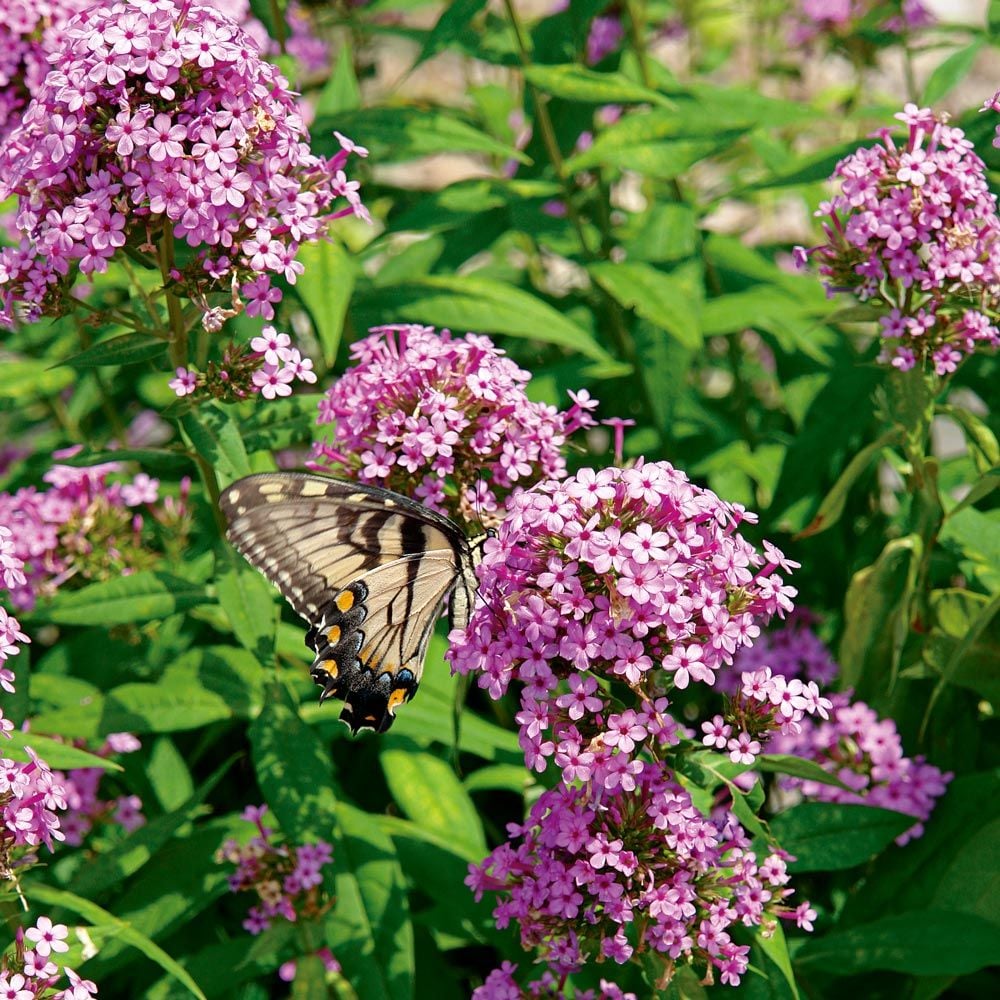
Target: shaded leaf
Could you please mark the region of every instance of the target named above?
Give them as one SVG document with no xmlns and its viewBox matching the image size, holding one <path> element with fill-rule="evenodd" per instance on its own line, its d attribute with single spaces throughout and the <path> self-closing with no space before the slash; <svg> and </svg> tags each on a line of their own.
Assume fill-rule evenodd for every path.
<svg viewBox="0 0 1000 1000">
<path fill-rule="evenodd" d="M 151 621 L 164 618 L 200 604 L 211 603 L 204 587 L 164 572 L 140 571 L 132 575 L 90 584 L 79 590 L 60 590 L 51 600 L 38 606 L 32 614 L 39 620 L 70 625 L 107 626 Z"/>
<path fill-rule="evenodd" d="M 693 350 L 700 348 L 703 342 L 698 319 L 698 304 L 676 278 L 647 264 L 623 262 L 592 264 L 589 269 L 595 280 L 617 301 L 625 307 L 634 309 L 638 315 L 669 333 L 683 346 Z"/>
<path fill-rule="evenodd" d="M 426 36 L 423 46 L 414 65 L 414 68 L 443 50 L 469 30 L 470 25 L 475 16 L 487 6 L 487 0 L 453 0 L 453 2 L 446 4 L 436 23 Z"/>
<path fill-rule="evenodd" d="M 274 659 L 277 623 L 279 615 L 273 590 L 264 577 L 251 567 L 227 544 L 217 551 L 216 590 L 219 602 L 228 617 L 237 640 L 265 666 L 270 665 Z"/>
<path fill-rule="evenodd" d="M 808 969 L 836 970 L 843 975 L 876 970 L 889 970 L 921 976 L 940 975 L 963 975 L 1000 962 L 1000 935 L 995 924 L 973 915 L 944 909 L 934 909 L 889 916 L 845 931 L 834 932 L 808 942 L 796 953 L 796 964 Z"/>
<path fill-rule="evenodd" d="M 155 359 L 166 354 L 168 345 L 165 340 L 145 333 L 131 332 L 98 343 L 85 350 L 67 358 L 58 364 L 75 368 L 85 368 L 105 366 L 134 364 Z"/>
<path fill-rule="evenodd" d="M 569 101 L 600 104 L 619 103 L 647 103 L 672 106 L 673 102 L 663 94 L 636 83 L 619 72 L 599 72 L 574 63 L 558 65 L 531 64 L 524 69 L 524 76 L 529 82 L 544 92 Z"/>
<path fill-rule="evenodd" d="M 244 445 L 234 418 L 218 404 L 209 401 L 183 415 L 180 420 L 182 427 L 195 450 L 201 455 L 222 479 L 222 485 L 226 485 L 233 480 L 250 474 L 251 470 Z"/>
<path fill-rule="evenodd" d="M 917 821 L 913 816 L 889 810 L 860 805 L 819 802 L 804 802 L 776 816 L 770 822 L 771 833 L 781 846 L 797 858 L 789 867 L 793 871 L 826 871 L 850 868 L 865 862 L 884 849 Z"/>
<path fill-rule="evenodd" d="M 4 756 L 20 762 L 27 762 L 32 760 L 27 751 L 29 747 L 52 768 L 62 770 L 81 768 L 96 768 L 110 772 L 121 772 L 121 765 L 109 759 L 34 732 L 24 732 L 16 729 L 7 733 L 0 750 Z M 4 714 L 9 716 L 6 703 L 4 707 Z"/>
</svg>

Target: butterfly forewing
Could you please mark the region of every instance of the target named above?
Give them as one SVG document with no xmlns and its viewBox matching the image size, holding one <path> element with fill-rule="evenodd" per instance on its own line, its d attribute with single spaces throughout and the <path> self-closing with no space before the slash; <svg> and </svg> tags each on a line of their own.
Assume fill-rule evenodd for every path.
<svg viewBox="0 0 1000 1000">
<path fill-rule="evenodd" d="M 412 697 L 419 682 L 430 633 L 449 593 L 461 582 L 452 620 L 461 625 L 468 615 L 471 550 L 461 530 L 445 517 L 390 491 L 299 473 L 266 473 L 239 480 L 225 491 L 219 503 L 229 523 L 228 534 L 235 547 L 281 591 L 295 610 L 311 624 L 306 641 L 317 652 L 311 675 L 324 689 L 322 697 L 339 696 L 346 702 L 341 718 L 356 732 L 360 728 L 388 729 L 397 706 Z"/>
</svg>

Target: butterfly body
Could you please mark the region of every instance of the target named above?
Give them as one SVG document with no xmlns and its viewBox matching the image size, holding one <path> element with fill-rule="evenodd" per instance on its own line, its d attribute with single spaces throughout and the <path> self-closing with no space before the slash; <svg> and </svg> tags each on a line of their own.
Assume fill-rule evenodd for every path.
<svg viewBox="0 0 1000 1000">
<path fill-rule="evenodd" d="M 355 732 L 366 727 L 382 733 L 392 724 L 396 708 L 413 697 L 419 683 L 430 635 L 448 597 L 453 597 L 450 609 L 453 624 L 466 624 L 474 585 L 472 550 L 462 530 L 449 519 L 401 495 L 380 488 L 302 473 L 263 473 L 240 479 L 224 491 L 219 503 L 229 525 L 227 534 L 237 549 L 276 586 L 310 626 L 305 639 L 316 655 L 310 674 L 322 688 L 321 701 L 334 696 L 346 701 L 340 718 Z"/>
</svg>

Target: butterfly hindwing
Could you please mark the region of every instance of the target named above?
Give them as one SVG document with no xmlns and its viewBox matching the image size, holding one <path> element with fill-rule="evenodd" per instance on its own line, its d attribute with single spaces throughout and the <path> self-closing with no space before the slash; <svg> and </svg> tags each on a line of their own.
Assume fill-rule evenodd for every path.
<svg viewBox="0 0 1000 1000">
<path fill-rule="evenodd" d="M 305 640 L 317 654 L 310 673 L 323 690 L 322 699 L 335 696 L 346 700 L 341 717 L 354 732 L 367 727 L 382 733 L 391 725 L 397 706 L 413 697 L 420 679 L 429 638 L 447 596 L 459 585 L 452 616 L 459 625 L 467 618 L 472 575 L 470 546 L 458 526 L 435 512 L 387 490 L 300 473 L 267 473 L 240 479 L 225 491 L 219 503 L 229 523 L 228 535 L 236 548 L 271 580 L 310 626 Z"/>
</svg>

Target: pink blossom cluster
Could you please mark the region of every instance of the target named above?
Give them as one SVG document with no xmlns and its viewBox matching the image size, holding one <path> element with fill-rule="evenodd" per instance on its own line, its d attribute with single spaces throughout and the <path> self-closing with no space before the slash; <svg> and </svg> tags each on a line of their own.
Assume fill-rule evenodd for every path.
<svg viewBox="0 0 1000 1000">
<path fill-rule="evenodd" d="M 881 30 L 901 35 L 930 26 L 936 22 L 934 14 L 922 0 L 908 0 L 887 4 L 882 0 L 800 0 L 799 8 L 795 15 L 790 41 L 794 44 L 805 44 L 822 36 L 845 37 L 874 26 L 871 16 L 883 10 L 886 14 L 877 25 Z"/>
<path fill-rule="evenodd" d="M 34 93 L 39 90 L 50 67 L 49 54 L 59 49 L 64 41 L 63 33 L 66 23 L 83 6 L 83 0 L 7 0 L 0 8 L 0 142 L 15 125 Z"/>
<path fill-rule="evenodd" d="M 822 696 L 815 681 L 804 682 L 797 678 L 788 679 L 765 666 L 756 671 L 743 673 L 741 686 L 736 696 L 728 699 L 724 713 L 702 723 L 703 745 L 718 750 L 727 750 L 733 763 L 751 766 L 775 734 L 793 735 L 801 732 L 803 719 L 808 715 L 817 715 L 826 720 L 832 707 L 830 700 Z"/>
<path fill-rule="evenodd" d="M 848 791 L 832 785 L 786 776 L 779 778 L 779 787 L 787 791 L 796 791 L 806 798 L 821 801 L 864 804 L 897 811 L 913 816 L 919 821 L 897 838 L 897 843 L 904 844 L 923 835 L 923 825 L 953 776 L 926 762 L 922 756 L 906 758 L 895 722 L 890 719 L 880 719 L 877 713 L 863 702 L 852 702 L 849 693 L 832 694 L 832 714 L 828 721 L 804 720 L 799 732 L 775 736 L 771 750 L 815 761 L 854 791 Z"/>
<path fill-rule="evenodd" d="M 351 213 L 367 218 L 357 187 L 343 171 L 350 153 L 366 152 L 341 136 L 342 151 L 329 160 L 313 155 L 292 93 L 276 68 L 262 60 L 257 44 L 229 18 L 196 0 L 108 0 L 85 9 L 66 27 L 60 55 L 18 125 L 0 148 L 0 200 L 16 193 L 21 244 L 0 253 L 0 319 L 13 323 L 16 302 L 28 319 L 60 314 L 74 304 L 68 293 L 77 273 L 101 273 L 124 246 L 161 270 L 169 290 L 200 304 L 208 330 L 245 303 L 248 314 L 271 318 L 282 291 L 272 282 L 279 274 L 293 284 L 303 267 L 295 259 L 299 244 L 319 238 L 328 220 Z M 208 296 L 216 292 L 235 302 L 233 311 L 211 306 Z"/>
<path fill-rule="evenodd" d="M 799 679 L 805 682 L 814 681 L 821 688 L 829 688 L 839 674 L 839 668 L 826 645 L 815 631 L 820 618 L 808 609 L 797 606 L 779 625 L 762 632 L 753 645 L 741 648 L 736 655 L 731 668 L 719 674 L 717 688 L 725 694 L 735 694 L 740 689 L 742 674 L 755 672 L 766 666 L 776 675 L 780 675 L 787 680 Z"/>
<path fill-rule="evenodd" d="M 69 813 L 63 817 L 61 824 L 66 843 L 71 846 L 80 846 L 87 835 L 97 826 L 117 825 L 130 833 L 146 823 L 141 811 L 143 801 L 134 794 L 119 795 L 109 799 L 102 799 L 99 786 L 106 773 L 102 768 L 75 768 L 65 773 L 55 772 L 56 779 L 64 786 Z M 96 754 L 102 757 L 134 752 L 142 746 L 138 738 L 129 733 L 114 733 L 108 735 Z"/>
<path fill-rule="evenodd" d="M 461 338 L 423 325 L 377 327 L 368 337 L 352 345 L 353 366 L 329 389 L 320 403 L 319 424 L 335 424 L 332 441 L 314 444 L 312 465 L 344 470 L 417 499 L 468 524 L 492 523 L 505 496 L 517 486 L 529 485 L 542 476 L 562 476 L 566 469 L 561 450 L 568 435 L 595 422 L 588 412 L 597 405 L 585 391 L 571 396 L 573 404 L 566 412 L 528 399 L 525 390 L 530 377 L 486 337 L 470 333 Z"/>
<path fill-rule="evenodd" d="M 546 970 L 539 979 L 526 984 L 521 988 L 513 977 L 517 970 L 517 964 L 505 960 L 501 966 L 490 973 L 483 984 L 472 992 L 472 1000 L 522 1000 L 526 998 L 539 998 L 543 1000 L 636 1000 L 636 994 L 622 991 L 616 984 L 602 978 L 597 993 L 593 990 L 574 990 L 568 993 L 563 986 L 564 977 L 558 976 L 550 970 Z"/>
<path fill-rule="evenodd" d="M 523 684 L 517 721 L 528 766 L 542 772 L 553 759 L 567 781 L 591 781 L 609 791 L 633 789 L 642 767 L 637 755 L 645 748 L 675 744 L 684 733 L 667 713 L 667 693 L 696 683 L 711 688 L 740 648 L 752 644 L 764 622 L 791 610 L 794 592 L 774 570 L 795 566 L 767 542 L 762 555 L 738 533 L 741 522 L 754 523 L 754 515 L 692 484 L 684 473 L 665 462 L 640 464 L 630 469 L 583 470 L 562 482 L 548 481 L 512 497 L 496 538 L 486 540 L 478 575 L 482 599 L 465 631 L 453 631 L 449 656 L 457 673 L 478 673 L 478 684 L 498 699 L 515 679 Z M 616 703 L 616 691 L 637 707 Z"/>
<path fill-rule="evenodd" d="M 159 497 L 159 481 L 145 473 L 112 481 L 110 477 L 121 474 L 122 464 L 112 462 L 82 468 L 56 463 L 42 478 L 51 488 L 24 487 L 13 493 L 0 493 L 0 523 L 7 527 L 0 543 L 0 565 L 11 557 L 22 565 L 15 575 L 5 572 L 6 585 L 16 608 L 31 609 L 39 596 L 47 596 L 64 586 L 117 577 L 153 566 L 159 558 L 157 549 L 181 555 L 190 529 L 190 516 L 185 502 L 191 481 L 183 479 L 179 497 Z M 78 448 L 55 453 L 56 458 L 70 457 Z"/>
<path fill-rule="evenodd" d="M 586 62 L 590 65 L 595 65 L 616 50 L 623 40 L 625 33 L 620 14 L 614 13 L 594 17 L 591 23 L 586 42 Z"/>
<path fill-rule="evenodd" d="M 87 1000 L 98 993 L 97 986 L 92 981 L 84 979 L 73 969 L 61 963 L 59 956 L 68 951 L 69 928 L 63 924 L 54 924 L 47 916 L 40 916 L 32 927 L 17 929 L 13 956 L 5 956 L 3 969 L 0 973 L 0 997 L 4 1000 L 33 1000 L 38 997 L 47 1000 Z M 70 983 L 58 989 L 63 974 Z"/>
<path fill-rule="evenodd" d="M 21 114 L 35 94 L 39 92 L 52 63 L 65 43 L 65 27 L 74 16 L 93 5 L 94 0 L 9 0 L 0 7 L 0 142 L 18 122 Z M 308 12 L 292 0 L 285 11 L 289 32 L 285 46 L 286 52 L 298 61 L 307 75 L 316 75 L 329 68 L 330 52 L 328 43 L 316 35 Z M 205 0 L 214 8 L 239 24 L 257 43 L 262 52 L 274 57 L 280 53 L 279 45 L 269 37 L 263 24 L 251 14 L 249 0 Z"/>
<path fill-rule="evenodd" d="M 292 347 L 290 337 L 286 334 L 277 332 L 273 326 L 265 325 L 260 335 L 251 339 L 249 352 L 234 343 L 225 349 L 221 362 L 209 362 L 204 371 L 199 373 L 193 366 L 178 366 L 174 377 L 168 384 L 178 397 L 193 396 L 208 396 L 231 402 L 257 394 L 269 400 L 290 395 L 294 381 L 315 383 L 317 378 L 313 370 L 313 361 L 301 355 L 299 350 Z"/>
<path fill-rule="evenodd" d="M 830 293 L 845 290 L 880 307 L 881 361 L 904 371 L 919 365 L 932 368 L 940 377 L 954 372 L 963 357 L 979 349 L 1000 347 L 1000 331 L 992 320 L 1000 306 L 1000 218 L 986 180 L 985 167 L 961 129 L 949 126 L 929 110 L 909 104 L 895 117 L 909 126 L 906 142 L 898 146 L 888 129 L 877 132 L 882 144 L 861 148 L 838 164 L 832 179 L 839 182 L 841 192 L 815 212 L 824 219 L 826 242 L 811 249 L 796 248 L 796 258 L 802 267 L 811 256 Z"/>
<path fill-rule="evenodd" d="M 667 767 L 658 761 L 642 761 L 634 788 L 597 792 L 591 785 L 559 786 L 542 794 L 523 825 L 510 825 L 509 834 L 520 841 L 503 843 L 480 864 L 471 866 L 467 882 L 480 898 L 486 890 L 500 894 L 493 916 L 501 929 L 514 920 L 519 924 L 522 947 L 538 950 L 542 959 L 558 972 L 571 972 L 587 962 L 610 959 L 622 965 L 641 952 L 659 954 L 666 972 L 658 988 L 665 989 L 675 963 L 692 962 L 705 970 L 705 980 L 711 982 L 717 969 L 723 984 L 736 986 L 747 970 L 749 947 L 733 941 L 732 928 L 765 926 L 779 917 L 807 924 L 810 911 L 807 902 L 795 910 L 785 902 L 792 893 L 784 859 L 772 853 L 759 863 L 745 832 L 731 813 L 717 821 L 703 816 Z"/>
<path fill-rule="evenodd" d="M 260 903 L 251 908 L 242 926 L 252 934 L 257 935 L 268 929 L 276 917 L 294 922 L 299 919 L 318 919 L 331 905 L 322 888 L 324 877 L 323 868 L 332 862 L 332 847 L 323 841 L 295 846 L 279 843 L 274 839 L 276 831 L 264 824 L 265 806 L 248 806 L 242 815 L 245 820 L 255 825 L 257 833 L 248 843 L 242 844 L 234 839 L 227 840 L 220 849 L 218 859 L 236 865 L 238 870 L 228 878 L 232 892 L 250 891 L 257 894 Z"/>
<path fill-rule="evenodd" d="M 65 840 L 56 811 L 67 809 L 66 790 L 46 763 L 30 747 L 26 747 L 27 763 L 0 756 L 0 867 L 6 875 L 18 866 L 35 860 L 34 849 L 43 843 L 52 852 L 54 840 Z M 6 692 L 14 693 L 13 673 L 5 668 L 0 683 Z M 14 724 L 0 712 L 0 734 L 9 739 Z"/>
</svg>

